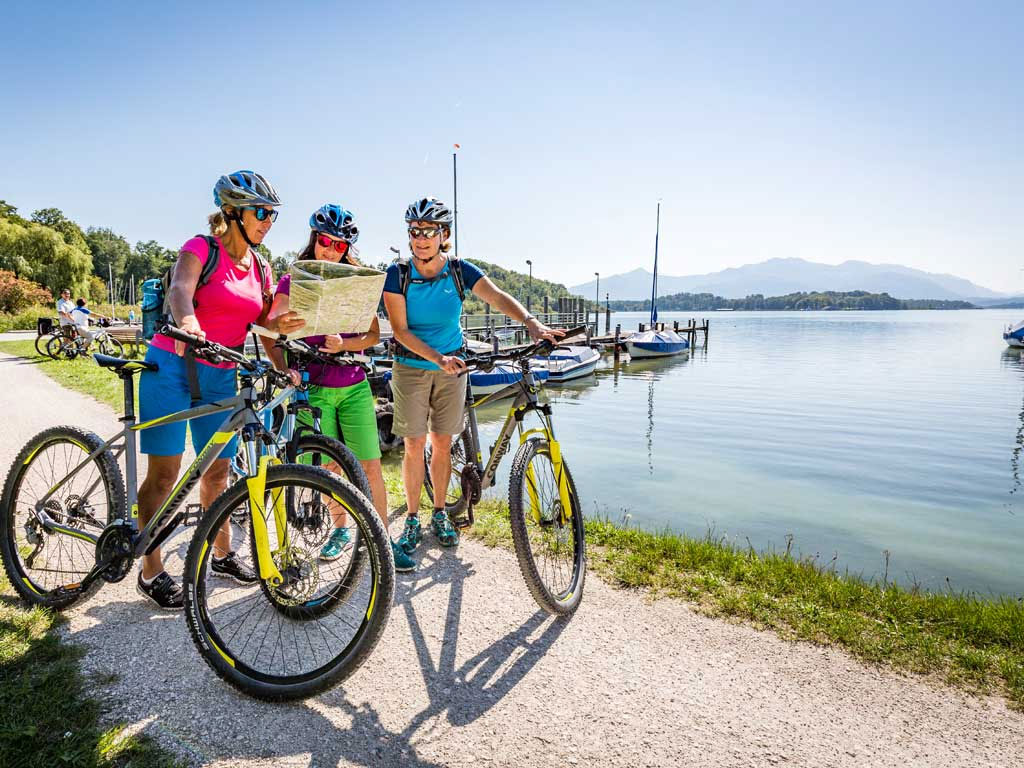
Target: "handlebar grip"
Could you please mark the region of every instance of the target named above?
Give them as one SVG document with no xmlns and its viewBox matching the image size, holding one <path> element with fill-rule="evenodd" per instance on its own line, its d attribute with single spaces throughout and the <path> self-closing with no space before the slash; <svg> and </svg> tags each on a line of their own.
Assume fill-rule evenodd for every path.
<svg viewBox="0 0 1024 768">
<path fill-rule="evenodd" d="M 159 333 L 175 340 L 185 342 L 183 343 L 194 345 L 201 345 L 207 343 L 198 337 L 183 331 L 176 327 L 169 325 L 164 325 L 159 331 Z"/>
</svg>

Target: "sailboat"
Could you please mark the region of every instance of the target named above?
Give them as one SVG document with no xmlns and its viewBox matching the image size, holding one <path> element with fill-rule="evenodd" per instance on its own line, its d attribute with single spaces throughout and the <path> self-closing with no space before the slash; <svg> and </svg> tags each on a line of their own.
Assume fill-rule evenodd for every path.
<svg viewBox="0 0 1024 768">
<path fill-rule="evenodd" d="M 673 331 L 666 330 L 656 331 L 657 315 L 656 301 L 657 297 L 658 247 L 660 228 L 660 200 L 657 211 L 654 269 L 652 284 L 651 313 L 650 318 L 651 330 L 631 335 L 625 342 L 627 350 L 632 358 L 647 358 L 673 356 L 688 351 L 689 345 L 687 340 Z"/>
</svg>

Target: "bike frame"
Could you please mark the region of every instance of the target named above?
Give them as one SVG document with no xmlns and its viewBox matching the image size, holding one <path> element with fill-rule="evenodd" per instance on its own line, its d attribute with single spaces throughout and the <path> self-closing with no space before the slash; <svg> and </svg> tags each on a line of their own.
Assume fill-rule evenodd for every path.
<svg viewBox="0 0 1024 768">
<path fill-rule="evenodd" d="M 257 456 L 256 438 L 267 434 L 253 407 L 258 398 L 252 375 L 242 374 L 239 395 L 213 403 L 198 406 L 137 424 L 134 409 L 134 383 L 130 372 L 143 369 L 142 363 L 130 362 L 118 373 L 124 381 L 125 413 L 122 430 L 99 446 L 36 502 L 34 515 L 48 533 L 59 533 L 96 543 L 101 537 L 55 522 L 44 508 L 47 500 L 65 483 L 106 450 L 110 450 L 116 458 L 125 453 L 128 520 L 115 521 L 105 527 L 104 531 L 115 525 L 130 526 L 133 559 L 151 553 L 181 524 L 184 513 L 175 514 L 203 474 L 219 456 L 224 445 L 240 430 L 246 447 L 249 471 L 246 479 L 252 510 L 253 530 L 260 576 L 273 586 L 279 585 L 283 579 L 271 556 L 268 533 L 263 515 L 267 467 L 279 463 L 276 441 L 264 439 L 264 455 Z M 226 413 L 223 421 L 143 529 L 138 528 L 137 432 L 215 413 Z M 284 505 L 279 490 L 273 493 L 275 524 L 280 545 L 285 546 L 287 533 Z M 82 581 L 83 587 L 98 576 L 108 563 L 98 563 Z M 286 387 L 273 402 L 283 402 L 295 392 L 294 387 Z M 103 480 L 99 478 L 85 493 L 90 493 Z M 34 457 L 34 453 L 26 457 L 26 464 Z"/>
<path fill-rule="evenodd" d="M 538 394 L 539 388 L 527 361 L 519 361 L 523 375 L 521 380 L 500 391 L 474 402 L 471 383 L 467 381 L 466 418 L 469 424 L 468 434 L 470 455 L 466 461 L 473 461 L 481 478 L 481 490 L 493 487 L 499 466 L 511 443 L 513 432 L 518 430 L 521 445 L 531 438 L 537 437 L 546 440 L 558 485 L 561 504 L 566 518 L 572 515 L 568 478 L 563 468 L 560 445 L 555 436 L 550 404 L 539 402 Z M 510 408 L 496 441 L 491 447 L 486 466 L 483 462 L 475 408 L 508 391 L 511 386 L 520 390 Z M 531 510 L 535 519 L 540 522 L 541 513 L 533 469 L 531 465 L 526 471 L 528 482 L 527 491 L 531 501 Z M 535 411 L 541 415 L 543 427 L 523 430 L 523 421 L 527 413 Z"/>
</svg>

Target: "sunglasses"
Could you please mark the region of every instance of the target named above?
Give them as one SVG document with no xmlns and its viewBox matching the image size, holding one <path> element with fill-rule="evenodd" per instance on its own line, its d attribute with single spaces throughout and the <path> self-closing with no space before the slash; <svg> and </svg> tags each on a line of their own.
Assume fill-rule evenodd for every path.
<svg viewBox="0 0 1024 768">
<path fill-rule="evenodd" d="M 317 241 L 320 246 L 326 248 L 332 248 L 341 255 L 345 254 L 349 248 L 349 244 L 343 240 L 334 240 L 323 234 L 319 234 L 317 237 Z"/>
<path fill-rule="evenodd" d="M 438 236 L 440 232 L 440 228 L 434 227 L 426 228 L 410 227 L 407 232 L 411 238 L 428 238 L 432 239 Z"/>
<path fill-rule="evenodd" d="M 243 209 L 253 210 L 256 219 L 261 222 L 269 218 L 272 222 L 276 221 L 279 212 L 275 209 L 251 206 L 244 206 Z"/>
</svg>

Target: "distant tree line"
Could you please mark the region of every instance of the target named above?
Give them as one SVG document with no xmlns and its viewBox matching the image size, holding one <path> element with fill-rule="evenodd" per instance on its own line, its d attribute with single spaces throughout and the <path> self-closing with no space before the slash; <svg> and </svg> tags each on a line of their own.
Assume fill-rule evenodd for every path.
<svg viewBox="0 0 1024 768">
<path fill-rule="evenodd" d="M 965 301 L 918 299 L 899 299 L 891 297 L 888 293 L 871 293 L 864 291 L 836 292 L 825 291 L 821 292 L 798 292 L 782 296 L 766 297 L 760 294 L 754 294 L 741 299 L 729 299 L 709 293 L 681 293 L 657 298 L 658 308 L 663 311 L 711 311 L 719 309 L 752 310 L 844 310 L 975 309 L 974 305 Z M 610 301 L 611 309 L 619 311 L 649 311 L 652 303 L 649 299 L 633 301 Z"/>
</svg>

